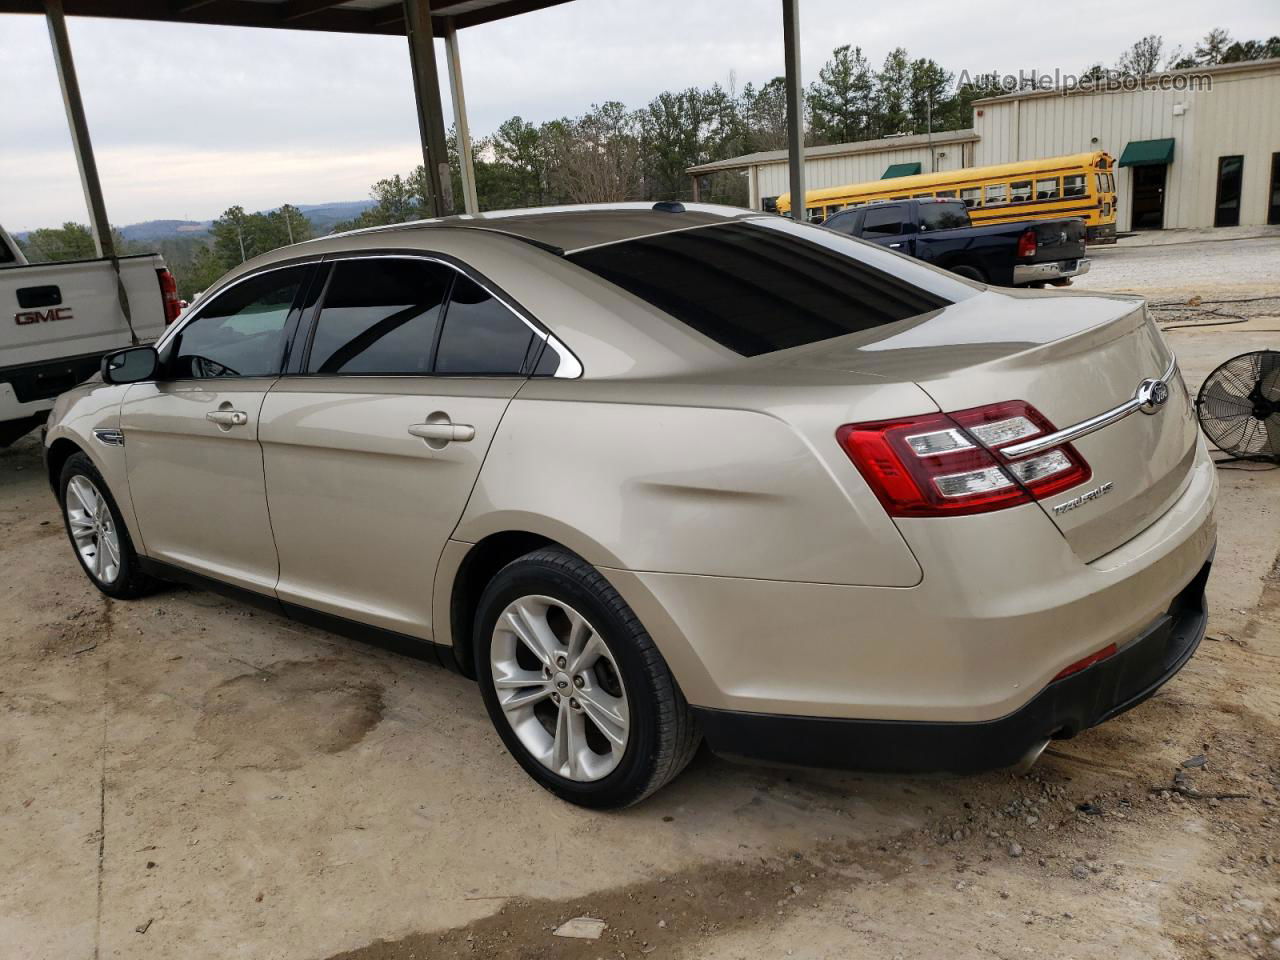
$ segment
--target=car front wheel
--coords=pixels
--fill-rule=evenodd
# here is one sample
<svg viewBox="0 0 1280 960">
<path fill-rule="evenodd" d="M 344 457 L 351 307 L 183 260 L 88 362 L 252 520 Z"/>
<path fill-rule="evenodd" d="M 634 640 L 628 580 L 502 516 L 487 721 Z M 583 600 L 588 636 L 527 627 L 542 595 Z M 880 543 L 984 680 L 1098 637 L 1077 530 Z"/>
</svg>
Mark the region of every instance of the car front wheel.
<svg viewBox="0 0 1280 960">
<path fill-rule="evenodd" d="M 77 453 L 68 458 L 60 474 L 59 491 L 65 527 L 80 564 L 96 587 L 105 594 L 116 599 L 129 599 L 141 596 L 153 589 L 154 581 L 142 571 L 127 528 L 102 476 L 90 459 L 84 453 Z"/>
<path fill-rule="evenodd" d="M 476 670 L 488 712 L 508 750 L 536 781 L 565 800 L 588 807 L 613 808 L 635 804 L 673 779 L 695 754 L 700 739 L 688 705 L 662 657 L 631 609 L 596 569 L 568 551 L 548 547 L 523 556 L 500 570 L 483 593 L 478 611 L 475 640 Z"/>
</svg>

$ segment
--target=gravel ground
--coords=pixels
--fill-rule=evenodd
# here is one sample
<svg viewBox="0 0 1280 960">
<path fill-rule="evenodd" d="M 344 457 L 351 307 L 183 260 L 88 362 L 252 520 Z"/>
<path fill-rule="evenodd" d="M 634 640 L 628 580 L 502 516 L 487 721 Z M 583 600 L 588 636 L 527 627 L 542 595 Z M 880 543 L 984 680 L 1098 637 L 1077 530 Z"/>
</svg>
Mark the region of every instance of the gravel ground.
<svg viewBox="0 0 1280 960">
<path fill-rule="evenodd" d="M 109 603 L 89 587 L 72 557 L 42 473 L 35 441 L 0 452 L 0 872 L 0 957 L 9 958 L 280 958 L 284 960 L 423 958 L 867 958 L 1229 958 L 1280 959 L 1280 470 L 1238 465 L 1221 471 L 1220 545 L 1210 591 L 1210 636 L 1184 671 L 1149 702 L 1098 729 L 1052 747 L 1027 777 L 1000 773 L 964 779 L 883 777 L 733 766 L 703 753 L 677 782 L 637 809 L 605 815 L 569 808 L 533 786 L 503 751 L 471 683 L 423 663 L 354 644 L 201 593 L 174 588 L 139 603 Z M 1100 252 L 1088 289 L 1136 288 L 1169 303 L 1275 294 L 1280 246 L 1248 242 Z M 1222 358 L 1277 341 L 1278 316 L 1261 309 L 1244 324 L 1170 331 L 1191 386 Z M 580 914 L 608 924 L 600 941 L 559 939 L 554 928 Z"/>
</svg>

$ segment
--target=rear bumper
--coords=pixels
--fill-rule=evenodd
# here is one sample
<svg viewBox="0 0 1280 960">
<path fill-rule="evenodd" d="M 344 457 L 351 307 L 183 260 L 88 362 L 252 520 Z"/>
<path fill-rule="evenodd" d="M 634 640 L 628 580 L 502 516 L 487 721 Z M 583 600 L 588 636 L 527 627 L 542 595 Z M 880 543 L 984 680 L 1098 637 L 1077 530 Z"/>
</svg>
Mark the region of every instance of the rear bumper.
<svg viewBox="0 0 1280 960">
<path fill-rule="evenodd" d="M 773 715 L 695 708 L 703 734 L 714 752 L 727 757 L 793 765 L 898 772 L 939 771 L 969 773 L 1012 766 L 1044 740 L 1067 738 L 1107 720 L 1143 702 L 1171 679 L 1193 655 L 1204 635 L 1207 622 L 1205 587 L 1211 567 L 1211 559 L 1175 597 L 1167 610 L 1113 656 L 1045 687 L 1022 707 L 998 719 L 983 722 L 953 723 L 868 720 Z"/>
<path fill-rule="evenodd" d="M 1087 258 L 1080 259 L 1015 265 L 1013 269 L 1013 284 L 1018 285 L 1036 282 L 1050 282 L 1083 275 L 1090 271 L 1091 261 Z"/>
</svg>

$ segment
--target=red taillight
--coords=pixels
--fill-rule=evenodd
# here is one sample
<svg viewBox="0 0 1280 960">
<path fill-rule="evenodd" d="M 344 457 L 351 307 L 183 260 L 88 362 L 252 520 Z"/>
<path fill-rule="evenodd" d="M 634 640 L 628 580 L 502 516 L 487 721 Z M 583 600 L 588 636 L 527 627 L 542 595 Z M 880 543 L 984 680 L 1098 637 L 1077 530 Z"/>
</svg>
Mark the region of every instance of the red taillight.
<svg viewBox="0 0 1280 960">
<path fill-rule="evenodd" d="M 1052 423 L 1024 401 L 1010 401 L 946 414 L 934 414 L 872 423 L 844 425 L 836 431 L 839 442 L 890 515 L 908 517 L 952 516 L 987 512 L 1038 500 L 1089 480 L 1091 468 L 1070 444 L 1059 445 L 1016 459 L 1005 457 L 1000 449 L 1055 432 Z"/>
<path fill-rule="evenodd" d="M 1058 673 L 1051 682 L 1059 680 L 1072 675 L 1113 656 L 1118 652 L 1117 644 L 1113 643 L 1106 647 L 1068 666 Z"/>
<path fill-rule="evenodd" d="M 1025 258 L 1035 256 L 1037 249 L 1037 241 L 1036 234 L 1034 229 L 1029 228 L 1020 235 L 1017 246 L 1016 255 L 1019 258 Z"/>
<path fill-rule="evenodd" d="M 157 272 L 164 306 L 165 324 L 167 326 L 175 321 L 180 315 L 182 308 L 177 289 L 176 280 L 169 270 L 161 268 Z"/>
</svg>

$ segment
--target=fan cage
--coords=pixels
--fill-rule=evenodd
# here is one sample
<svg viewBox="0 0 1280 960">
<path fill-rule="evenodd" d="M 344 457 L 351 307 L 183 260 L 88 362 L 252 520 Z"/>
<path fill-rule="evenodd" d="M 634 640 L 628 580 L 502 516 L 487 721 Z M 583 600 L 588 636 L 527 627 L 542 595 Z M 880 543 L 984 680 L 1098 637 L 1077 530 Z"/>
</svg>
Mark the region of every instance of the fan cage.
<svg viewBox="0 0 1280 960">
<path fill-rule="evenodd" d="M 1229 359 L 1210 374 L 1201 386 L 1196 402 L 1197 417 L 1204 433 L 1220 450 L 1236 458 L 1280 460 L 1280 351 L 1263 350 L 1246 353 Z"/>
</svg>

